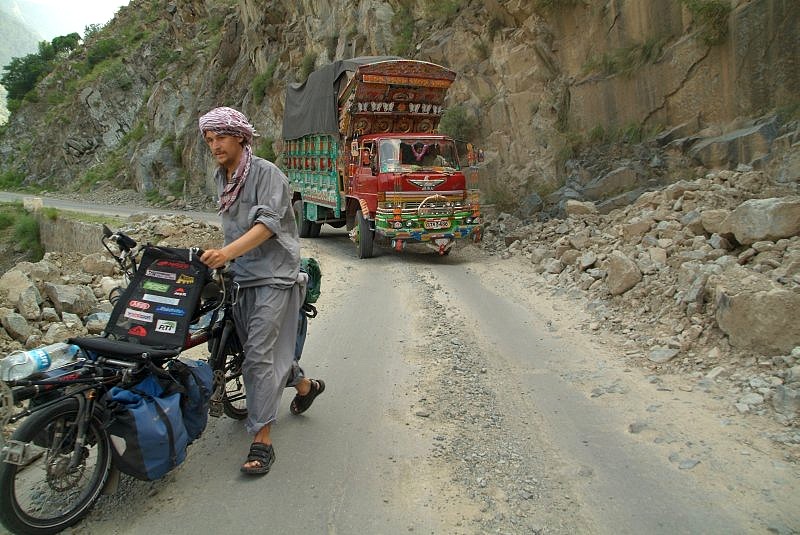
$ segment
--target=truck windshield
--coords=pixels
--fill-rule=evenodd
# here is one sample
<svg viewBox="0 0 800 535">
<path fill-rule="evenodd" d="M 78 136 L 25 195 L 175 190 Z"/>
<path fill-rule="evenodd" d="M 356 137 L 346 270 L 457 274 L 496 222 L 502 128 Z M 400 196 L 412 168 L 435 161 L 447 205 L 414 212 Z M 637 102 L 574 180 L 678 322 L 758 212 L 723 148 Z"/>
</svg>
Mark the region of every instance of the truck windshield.
<svg viewBox="0 0 800 535">
<path fill-rule="evenodd" d="M 389 140 L 381 140 L 379 148 L 380 166 L 381 172 L 410 172 L 424 170 L 433 170 L 443 172 L 453 172 L 460 169 L 455 145 L 451 140 L 431 139 L 393 139 Z"/>
</svg>

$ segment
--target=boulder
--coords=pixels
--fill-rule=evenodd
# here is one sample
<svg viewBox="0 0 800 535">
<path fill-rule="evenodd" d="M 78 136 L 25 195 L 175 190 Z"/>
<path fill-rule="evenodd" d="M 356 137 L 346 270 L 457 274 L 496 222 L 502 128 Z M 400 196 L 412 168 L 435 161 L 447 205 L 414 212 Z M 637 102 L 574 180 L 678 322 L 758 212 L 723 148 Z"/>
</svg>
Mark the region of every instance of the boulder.
<svg viewBox="0 0 800 535">
<path fill-rule="evenodd" d="M 97 275 L 110 276 L 114 274 L 118 267 L 117 263 L 107 255 L 102 253 L 94 253 L 84 256 L 81 262 L 81 267 L 85 273 Z"/>
<path fill-rule="evenodd" d="M 8 303 L 13 306 L 18 302 L 20 294 L 24 289 L 32 285 L 31 281 L 26 274 L 18 269 L 12 269 L 4 273 L 0 279 L 0 299 L 4 299 Z"/>
<path fill-rule="evenodd" d="M 755 351 L 765 355 L 781 355 L 789 353 L 792 349 L 800 344 L 800 323 L 796 321 L 800 314 L 800 294 L 783 288 L 761 275 L 747 271 L 738 266 L 727 270 L 719 277 L 712 278 L 717 284 L 714 290 L 716 307 L 716 320 L 720 329 L 727 334 L 732 346 Z M 751 273 L 743 278 L 742 273 Z"/>
<path fill-rule="evenodd" d="M 734 131 L 724 135 L 703 140 L 696 144 L 690 151 L 689 155 L 707 168 L 735 168 L 740 163 L 748 164 L 766 156 L 770 153 L 770 148 L 778 133 L 778 128 L 775 119 L 763 123 Z"/>
<path fill-rule="evenodd" d="M 39 291 L 33 284 L 21 290 L 17 303 L 17 309 L 23 317 L 29 320 L 38 320 L 41 315 L 40 305 L 42 304 L 43 300 Z"/>
<path fill-rule="evenodd" d="M 635 170 L 628 167 L 620 167 L 590 182 L 581 192 L 585 198 L 595 201 L 606 199 L 610 197 L 636 188 L 639 184 L 639 177 Z"/>
<path fill-rule="evenodd" d="M 567 216 L 570 217 L 585 215 L 596 214 L 599 212 L 592 201 L 584 202 L 570 199 L 565 202 L 564 209 Z"/>
<path fill-rule="evenodd" d="M 787 197 L 783 198 L 753 199 L 744 202 L 732 211 L 726 223 L 739 243 L 747 245 L 764 240 L 775 241 L 782 238 L 788 238 L 800 234 L 800 197 Z"/>
<path fill-rule="evenodd" d="M 20 314 L 13 312 L 9 312 L 0 317 L 0 322 L 7 333 L 14 339 L 23 343 L 36 331 L 28 324 L 26 319 Z"/>
<path fill-rule="evenodd" d="M 619 295 L 624 293 L 636 285 L 642 278 L 642 274 L 636 263 L 621 252 L 616 250 L 611 252 L 608 258 L 606 267 L 607 275 L 606 280 L 609 290 L 612 295 Z"/>
<path fill-rule="evenodd" d="M 731 233 L 729 224 L 728 223 L 729 211 L 724 209 L 713 209 L 701 211 L 701 220 L 702 226 L 706 233 L 711 234 L 727 235 Z"/>
<path fill-rule="evenodd" d="M 86 286 L 74 286 L 45 283 L 45 291 L 48 298 L 53 305 L 57 313 L 61 315 L 65 312 L 76 314 L 80 316 L 84 316 L 91 312 L 97 304 L 97 300 L 92 290 Z"/>
</svg>

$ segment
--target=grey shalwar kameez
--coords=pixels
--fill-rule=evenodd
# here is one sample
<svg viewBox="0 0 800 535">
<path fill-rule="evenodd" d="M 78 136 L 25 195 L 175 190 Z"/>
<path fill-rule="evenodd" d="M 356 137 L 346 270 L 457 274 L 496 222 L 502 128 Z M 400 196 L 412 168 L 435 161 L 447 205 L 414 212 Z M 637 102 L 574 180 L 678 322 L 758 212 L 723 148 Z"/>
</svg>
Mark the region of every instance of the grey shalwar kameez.
<svg viewBox="0 0 800 535">
<path fill-rule="evenodd" d="M 245 355 L 243 373 L 248 413 L 246 428 L 252 435 L 275 420 L 284 387 L 294 385 L 303 375 L 294 358 L 299 313 L 304 297 L 306 280 L 300 270 L 300 244 L 294 213 L 291 207 L 291 195 L 287 178 L 273 163 L 254 156 L 247 177 L 237 198 L 222 216 L 224 243 L 228 244 L 241 236 L 256 224 L 264 224 L 275 235 L 255 248 L 237 258 L 233 264 L 234 279 L 239 285 L 238 299 L 234 310 L 237 332 L 242 342 Z M 219 195 L 224 191 L 226 176 L 225 170 L 220 168 L 215 175 Z"/>
</svg>

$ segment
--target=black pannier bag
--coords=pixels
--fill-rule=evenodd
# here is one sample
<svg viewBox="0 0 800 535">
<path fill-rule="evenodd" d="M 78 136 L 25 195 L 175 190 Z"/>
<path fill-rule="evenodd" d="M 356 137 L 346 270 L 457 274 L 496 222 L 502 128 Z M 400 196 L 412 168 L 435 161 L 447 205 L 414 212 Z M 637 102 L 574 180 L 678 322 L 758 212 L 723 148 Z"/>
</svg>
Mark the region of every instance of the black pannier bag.
<svg viewBox="0 0 800 535">
<path fill-rule="evenodd" d="M 183 348 L 188 334 L 189 326 L 197 309 L 203 288 L 209 278 L 209 271 L 192 249 L 155 246 L 148 244 L 145 248 L 138 268 L 129 284 L 120 297 L 113 310 L 105 331 L 116 339 L 134 342 L 156 348 Z"/>
</svg>

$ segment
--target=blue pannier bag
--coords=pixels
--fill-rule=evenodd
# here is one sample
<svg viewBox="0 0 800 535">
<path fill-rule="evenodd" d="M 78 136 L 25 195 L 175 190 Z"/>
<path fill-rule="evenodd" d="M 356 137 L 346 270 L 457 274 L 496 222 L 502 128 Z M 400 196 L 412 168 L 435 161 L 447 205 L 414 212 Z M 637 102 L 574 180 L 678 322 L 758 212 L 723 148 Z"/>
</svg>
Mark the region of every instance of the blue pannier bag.
<svg viewBox="0 0 800 535">
<path fill-rule="evenodd" d="M 109 391 L 106 405 L 111 417 L 107 428 L 112 446 L 112 458 L 115 466 L 122 472 L 142 480 L 157 480 L 184 461 L 189 438 L 183 420 L 181 409 L 181 387 L 173 388 L 168 384 L 166 390 L 160 379 L 151 374 L 131 388 L 114 387 Z"/>
<path fill-rule="evenodd" d="M 204 361 L 181 358 L 170 362 L 168 366 L 169 372 L 181 385 L 186 390 L 181 399 L 181 410 L 185 427 L 189 437 L 190 443 L 200 437 L 207 424 L 210 400 L 213 393 L 213 372 L 209 364 Z"/>
</svg>

